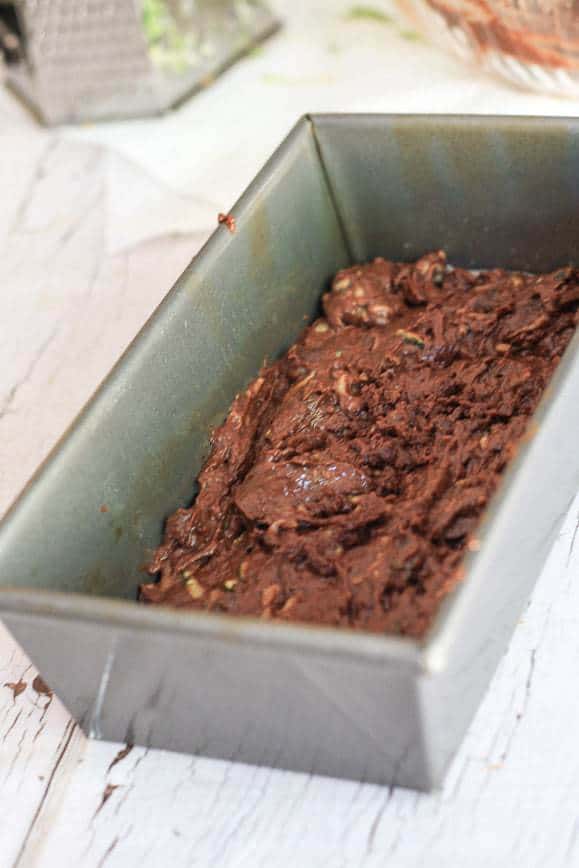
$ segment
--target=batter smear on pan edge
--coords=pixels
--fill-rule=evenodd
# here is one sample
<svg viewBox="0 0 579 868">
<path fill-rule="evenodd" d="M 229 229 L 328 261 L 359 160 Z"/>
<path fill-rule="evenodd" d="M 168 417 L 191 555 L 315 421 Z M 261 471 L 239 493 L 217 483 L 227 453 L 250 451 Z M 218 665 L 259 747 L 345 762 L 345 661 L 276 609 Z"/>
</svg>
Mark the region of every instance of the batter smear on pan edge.
<svg viewBox="0 0 579 868">
<path fill-rule="evenodd" d="M 458 582 L 464 549 L 477 547 L 472 533 L 576 327 L 579 303 L 579 271 L 567 267 L 541 276 L 495 270 L 475 273 L 447 266 L 444 252 L 435 252 L 410 265 L 380 260 L 339 271 L 323 301 L 324 317 L 315 321 L 282 359 L 265 367 L 247 390 L 236 397 L 225 423 L 214 433 L 211 454 L 199 477 L 199 494 L 192 508 L 179 510 L 167 521 L 164 541 L 147 569 L 160 580 L 140 587 L 142 601 L 289 621 L 309 622 L 420 637 L 425 633 L 444 595 Z"/>
</svg>

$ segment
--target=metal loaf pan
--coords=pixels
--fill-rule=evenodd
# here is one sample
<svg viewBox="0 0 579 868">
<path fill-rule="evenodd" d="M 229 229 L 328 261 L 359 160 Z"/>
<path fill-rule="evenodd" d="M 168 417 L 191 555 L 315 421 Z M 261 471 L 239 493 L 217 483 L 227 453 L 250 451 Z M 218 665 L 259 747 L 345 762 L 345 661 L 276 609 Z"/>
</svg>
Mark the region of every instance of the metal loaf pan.
<svg viewBox="0 0 579 868">
<path fill-rule="evenodd" d="M 263 359 L 284 352 L 313 314 L 332 274 L 343 265 L 381 255 L 410 261 L 431 249 L 445 248 L 451 261 L 467 267 L 499 266 L 542 271 L 579 259 L 579 121 L 473 117 L 317 116 L 302 119 L 234 208 L 237 233 L 218 228 L 7 515 L 0 531 L 0 614 L 6 624 L 87 734 L 96 737 L 329 775 L 428 789 L 439 784 L 478 704 L 542 566 L 558 526 L 579 486 L 579 343 L 575 337 L 483 522 L 481 551 L 466 560 L 466 579 L 446 600 L 430 634 L 420 643 L 402 638 L 145 607 L 134 602 L 139 569 L 161 537 L 164 519 L 179 505 L 189 502 L 193 481 L 207 452 L 209 429 L 223 418 L 234 395 L 255 375 Z"/>
</svg>

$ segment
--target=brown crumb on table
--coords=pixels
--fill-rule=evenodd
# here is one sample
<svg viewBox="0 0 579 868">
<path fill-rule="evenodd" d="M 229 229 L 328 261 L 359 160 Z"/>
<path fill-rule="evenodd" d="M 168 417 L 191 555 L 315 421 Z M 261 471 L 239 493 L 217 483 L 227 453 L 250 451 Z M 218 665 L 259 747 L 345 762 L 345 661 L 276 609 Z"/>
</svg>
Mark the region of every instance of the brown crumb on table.
<svg viewBox="0 0 579 868">
<path fill-rule="evenodd" d="M 544 276 L 493 270 L 474 272 L 448 265 L 441 250 L 408 264 L 383 259 L 341 270 L 322 299 L 321 313 L 281 359 L 265 365 L 247 389 L 236 396 L 226 421 L 212 433 L 212 451 L 198 479 L 199 492 L 192 507 L 178 510 L 167 521 L 164 540 L 147 568 L 154 579 L 140 588 L 144 602 L 278 620 L 330 625 L 420 638 L 428 630 L 443 598 L 465 578 L 464 553 L 479 551 L 478 524 L 575 329 L 579 299 L 579 270 L 564 268 Z"/>
<path fill-rule="evenodd" d="M 52 691 L 45 682 L 39 674 L 34 679 L 32 683 L 32 687 L 36 693 L 47 696 L 52 699 L 53 692 Z"/>
<path fill-rule="evenodd" d="M 236 230 L 236 222 L 235 217 L 231 214 L 219 213 L 218 218 L 218 224 L 224 224 L 230 232 L 230 233 L 234 234 Z"/>
<path fill-rule="evenodd" d="M 21 679 L 17 682 L 8 682 L 4 683 L 4 687 L 8 688 L 12 691 L 14 702 L 18 697 L 19 695 L 25 691 L 28 683 Z"/>
</svg>

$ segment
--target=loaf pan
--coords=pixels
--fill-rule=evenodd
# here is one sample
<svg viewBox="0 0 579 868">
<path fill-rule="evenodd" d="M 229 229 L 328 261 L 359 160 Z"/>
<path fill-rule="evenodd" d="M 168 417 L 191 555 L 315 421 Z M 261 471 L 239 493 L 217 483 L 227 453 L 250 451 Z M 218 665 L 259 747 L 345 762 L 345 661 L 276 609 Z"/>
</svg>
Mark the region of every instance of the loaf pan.
<svg viewBox="0 0 579 868">
<path fill-rule="evenodd" d="M 141 567 L 160 540 L 165 519 L 176 508 L 190 501 L 193 481 L 207 453 L 210 430 L 223 419 L 234 395 L 255 376 L 263 359 L 278 356 L 294 341 L 338 268 L 378 256 L 412 261 L 429 250 L 445 248 L 450 261 L 462 266 L 545 270 L 577 261 L 579 254 L 579 120 L 355 115 L 305 117 L 297 125 L 234 208 L 237 232 L 219 227 L 10 510 L 0 530 L 0 611 L 2 619 L 88 736 L 284 768 L 427 790 L 439 785 L 497 665 L 579 483 L 579 352 L 575 336 L 482 523 L 480 551 L 465 559 L 466 578 L 446 600 L 424 641 L 143 606 L 135 601 Z"/>
</svg>

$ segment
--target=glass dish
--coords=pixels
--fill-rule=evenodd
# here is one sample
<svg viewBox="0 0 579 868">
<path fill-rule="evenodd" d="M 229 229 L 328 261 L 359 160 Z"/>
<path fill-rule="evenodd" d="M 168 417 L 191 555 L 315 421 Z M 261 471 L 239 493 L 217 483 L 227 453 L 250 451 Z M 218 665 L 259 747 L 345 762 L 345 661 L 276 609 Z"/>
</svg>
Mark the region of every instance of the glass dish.
<svg viewBox="0 0 579 868">
<path fill-rule="evenodd" d="M 487 70 L 499 74 L 518 86 L 547 93 L 574 97 L 579 96 L 579 3 L 572 0 L 455 0 L 397 0 L 399 8 L 408 19 L 434 43 L 451 50 L 462 58 Z"/>
</svg>

